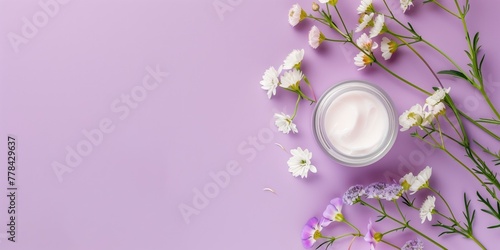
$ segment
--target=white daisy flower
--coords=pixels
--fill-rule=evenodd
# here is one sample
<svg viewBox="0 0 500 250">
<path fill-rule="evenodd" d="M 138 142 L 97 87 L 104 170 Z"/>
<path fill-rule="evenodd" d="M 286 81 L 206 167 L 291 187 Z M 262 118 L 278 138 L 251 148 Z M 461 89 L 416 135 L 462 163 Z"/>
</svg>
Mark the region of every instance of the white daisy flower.
<svg viewBox="0 0 500 250">
<path fill-rule="evenodd" d="M 297 127 L 296 126 L 290 116 L 283 113 L 279 114 L 277 112 L 274 116 L 275 120 L 276 118 L 275 124 L 278 128 L 278 131 L 282 132 L 285 134 L 289 134 L 290 130 L 291 131 L 294 133 L 298 133 Z"/>
<path fill-rule="evenodd" d="M 399 118 L 399 123 L 401 127 L 400 131 L 405 131 L 409 129 L 414 126 L 421 126 L 425 116 L 422 106 L 419 104 L 412 106 L 409 110 L 405 111 Z"/>
<path fill-rule="evenodd" d="M 377 48 L 378 48 L 378 44 L 375 42 L 373 42 L 371 38 L 365 33 L 363 33 L 357 40 L 356 42 L 358 46 L 367 52 L 370 52 Z"/>
<path fill-rule="evenodd" d="M 386 37 L 383 37 L 382 39 L 381 46 L 382 56 L 385 60 L 389 60 L 398 48 L 398 44 L 396 42 L 392 41 Z"/>
<path fill-rule="evenodd" d="M 291 172 L 294 177 L 298 177 L 299 176 L 302 178 L 307 178 L 308 174 L 309 171 L 313 173 L 314 173 L 318 172 L 315 166 L 311 164 L 312 153 L 307 149 L 303 150 L 299 147 L 297 149 L 293 149 L 289 152 L 293 155 L 292 156 L 287 162 L 287 163 L 289 167 L 289 172 Z"/>
<path fill-rule="evenodd" d="M 368 24 L 372 21 L 374 14 L 375 13 L 371 13 L 369 14 L 363 14 L 360 20 L 360 22 L 357 27 L 355 31 L 355 32 L 359 32 L 363 30 L 364 28 L 368 26 Z"/>
<path fill-rule="evenodd" d="M 373 38 L 384 32 L 385 23 L 385 19 L 384 15 L 380 14 L 375 18 L 375 22 L 373 23 L 373 27 L 370 31 L 370 38 Z"/>
<path fill-rule="evenodd" d="M 407 191 L 411 186 L 414 182 L 415 180 L 415 176 L 410 172 L 401 178 L 399 182 L 403 188 L 403 189 Z"/>
<path fill-rule="evenodd" d="M 279 84 L 279 80 L 278 77 L 281 72 L 282 68 L 280 65 L 280 67 L 277 71 L 274 67 L 271 67 L 265 71 L 265 72 L 260 83 L 262 85 L 261 88 L 267 91 L 268 98 L 271 99 L 272 96 L 276 94 L 276 90 Z"/>
<path fill-rule="evenodd" d="M 435 105 L 430 109 L 433 116 L 437 116 L 441 114 L 444 114 L 446 109 L 446 105 L 442 102 L 439 102 L 439 103 Z"/>
<path fill-rule="evenodd" d="M 433 95 L 429 96 L 426 100 L 426 104 L 431 105 L 429 106 L 434 106 L 443 100 L 448 93 L 450 92 L 451 88 L 443 89 L 445 88 L 438 88 Z"/>
<path fill-rule="evenodd" d="M 435 116 L 432 111 L 424 111 L 424 115 L 422 122 L 420 125 L 422 127 L 423 127 L 427 126 L 431 124 L 435 117 Z M 425 110 L 425 104 L 424 106 L 424 110 Z"/>
<path fill-rule="evenodd" d="M 297 90 L 300 83 L 300 82 L 304 77 L 303 73 L 301 71 L 294 68 L 294 69 L 291 70 L 284 73 L 281 77 L 281 82 L 280 86 L 284 88 L 293 90 Z"/>
<path fill-rule="evenodd" d="M 370 30 L 370 38 L 373 38 L 384 32 L 385 22 L 385 18 L 383 14 L 379 14 L 375 19 L 374 23 L 374 27 Z"/>
<path fill-rule="evenodd" d="M 307 13 L 303 10 L 299 4 L 294 4 L 290 10 L 289 9 L 289 14 L 288 18 L 290 25 L 295 26 L 301 21 L 305 19 L 307 15 Z"/>
<path fill-rule="evenodd" d="M 374 12 L 374 9 L 372 4 L 372 0 L 361 0 L 361 2 L 357 9 L 358 14 L 365 13 L 370 13 Z"/>
<path fill-rule="evenodd" d="M 422 205 L 420 211 L 420 218 L 422 219 L 421 223 L 424 223 L 426 219 L 429 221 L 433 220 L 432 219 L 432 214 L 435 208 L 435 203 L 436 199 L 435 196 L 428 196 L 427 198 Z"/>
<path fill-rule="evenodd" d="M 323 33 L 315 26 L 313 26 L 310 31 L 309 34 L 309 44 L 312 48 L 317 49 L 321 43 L 325 40 L 325 37 Z"/>
<path fill-rule="evenodd" d="M 372 62 L 373 64 L 373 59 L 369 56 L 364 53 L 362 51 L 358 53 L 354 59 L 354 64 L 359 67 L 361 67 L 357 70 L 361 70 L 365 68 L 366 66 L 371 64 Z"/>
<path fill-rule="evenodd" d="M 338 0 L 319 0 L 320 3 L 328 4 L 333 5 L 333 6 L 337 4 Z"/>
<path fill-rule="evenodd" d="M 404 14 L 406 10 L 409 9 L 410 6 L 413 6 L 413 2 L 412 1 L 414 0 L 400 0 L 401 8 L 403 11 Z"/>
<path fill-rule="evenodd" d="M 300 49 L 302 50 L 294 50 L 288 55 L 284 61 L 283 68 L 284 69 L 286 70 L 291 69 L 295 67 L 300 67 L 300 65 L 304 57 L 304 49 Z"/>
<path fill-rule="evenodd" d="M 411 195 L 415 193 L 420 189 L 428 186 L 428 182 L 430 178 L 432 175 L 432 168 L 428 166 L 426 166 L 426 168 L 420 172 L 417 176 L 416 175 L 414 181 L 412 184 L 409 189 L 411 191 Z"/>
</svg>

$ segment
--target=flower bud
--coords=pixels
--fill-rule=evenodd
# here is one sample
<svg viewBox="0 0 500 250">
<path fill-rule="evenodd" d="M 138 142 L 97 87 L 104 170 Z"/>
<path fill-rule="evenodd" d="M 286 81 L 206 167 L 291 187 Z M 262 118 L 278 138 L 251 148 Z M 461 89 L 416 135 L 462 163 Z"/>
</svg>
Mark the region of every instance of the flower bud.
<svg viewBox="0 0 500 250">
<path fill-rule="evenodd" d="M 320 7 L 316 2 L 313 2 L 312 5 L 312 9 L 313 11 L 317 11 L 321 8 Z"/>
</svg>

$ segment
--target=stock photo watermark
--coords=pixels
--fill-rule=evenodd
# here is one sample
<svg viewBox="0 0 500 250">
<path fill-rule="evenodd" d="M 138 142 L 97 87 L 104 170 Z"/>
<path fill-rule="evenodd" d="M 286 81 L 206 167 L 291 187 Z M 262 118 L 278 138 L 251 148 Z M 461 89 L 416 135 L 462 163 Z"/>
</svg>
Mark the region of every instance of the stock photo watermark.
<svg viewBox="0 0 500 250">
<path fill-rule="evenodd" d="M 188 204 L 184 203 L 180 203 L 178 206 L 179 211 L 186 224 L 190 224 L 192 215 L 200 215 L 201 211 L 207 208 L 210 204 L 211 200 L 215 199 L 219 195 L 221 191 L 229 186 L 232 178 L 239 175 L 243 170 L 240 162 L 235 160 L 230 160 L 225 165 L 225 167 L 215 172 L 210 172 L 209 175 L 211 180 L 208 182 L 201 188 L 196 187 L 192 189 L 193 196 Z M 251 163 L 257 156 L 259 152 L 264 150 L 274 139 L 276 130 L 272 121 L 269 126 L 262 128 L 255 134 L 249 136 L 238 144 L 237 149 L 238 155 L 245 158 L 246 163 Z"/>
<path fill-rule="evenodd" d="M 242 4 L 244 0 L 215 0 L 212 4 L 214 8 L 214 9 L 218 16 L 220 20 L 220 21 L 224 21 L 225 16 L 227 12 L 231 12 L 235 10 L 236 7 Z"/>
<path fill-rule="evenodd" d="M 60 11 L 62 7 L 72 0 L 40 0 L 38 3 L 39 7 L 37 11 L 29 18 L 25 17 L 22 18 L 22 24 L 18 32 L 8 32 L 7 37 L 15 53 L 18 53 L 21 45 L 27 45 L 30 41 L 36 37 L 41 29 L 48 25 L 51 19 L 53 19 Z"/>
<path fill-rule="evenodd" d="M 74 171 L 77 167 L 81 165 L 85 158 L 91 154 L 95 148 L 102 144 L 106 136 L 114 131 L 119 122 L 123 121 L 129 117 L 132 111 L 138 108 L 141 102 L 145 101 L 149 93 L 159 87 L 165 80 L 169 73 L 161 70 L 159 64 L 154 68 L 147 66 L 145 69 L 146 73 L 143 78 L 142 82 L 134 86 L 127 93 L 122 93 L 120 97 L 112 101 L 110 105 L 110 110 L 116 117 L 114 120 L 113 117 L 105 117 L 100 120 L 95 128 L 82 130 L 82 139 L 72 146 L 66 146 L 64 160 L 60 161 L 55 161 L 51 163 L 53 171 L 60 183 L 64 181 L 64 176 Z"/>
</svg>

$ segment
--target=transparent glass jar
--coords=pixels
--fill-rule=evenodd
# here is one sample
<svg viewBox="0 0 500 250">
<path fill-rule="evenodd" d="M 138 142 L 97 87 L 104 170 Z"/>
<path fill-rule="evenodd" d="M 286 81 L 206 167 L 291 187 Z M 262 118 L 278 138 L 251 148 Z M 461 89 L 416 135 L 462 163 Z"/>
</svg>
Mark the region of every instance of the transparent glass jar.
<svg viewBox="0 0 500 250">
<path fill-rule="evenodd" d="M 347 81 L 336 85 L 325 92 L 319 100 L 314 111 L 313 118 L 313 130 L 317 141 L 328 155 L 329 154 L 334 160 L 343 165 L 354 167 L 360 167 L 369 165 L 379 160 L 386 155 L 393 145 L 396 139 L 398 131 L 397 115 L 391 100 L 385 92 L 381 88 L 369 83 L 361 81 Z M 332 134 L 332 128 L 327 127 L 327 123 L 331 125 L 331 122 L 327 121 L 327 115 L 331 118 L 333 110 L 328 113 L 333 101 L 347 93 L 358 94 L 361 96 L 370 97 L 372 101 L 375 100 L 377 104 L 384 108 L 387 116 L 383 115 L 384 121 L 387 117 L 387 129 L 381 133 L 380 138 L 376 145 L 372 148 L 360 154 L 352 155 L 344 152 L 347 151 L 339 145 L 336 146 L 329 136 L 329 133 Z M 370 133 L 370 128 L 368 124 L 368 128 L 365 127 L 363 131 L 357 132 Z M 340 102 L 340 98 L 336 103 Z M 350 112 L 345 110 L 342 112 Z"/>
</svg>

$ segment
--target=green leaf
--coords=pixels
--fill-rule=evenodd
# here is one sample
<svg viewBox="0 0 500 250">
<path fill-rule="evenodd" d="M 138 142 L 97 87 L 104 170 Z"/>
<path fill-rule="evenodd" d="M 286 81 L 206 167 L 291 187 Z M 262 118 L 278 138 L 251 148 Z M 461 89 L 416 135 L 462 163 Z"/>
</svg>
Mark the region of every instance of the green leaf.
<svg viewBox="0 0 500 250">
<path fill-rule="evenodd" d="M 479 67 L 480 72 L 482 70 L 482 66 L 485 58 L 485 53 L 482 57 L 482 59 L 480 60 Z"/>
<path fill-rule="evenodd" d="M 438 74 L 449 75 L 463 79 L 467 81 L 468 81 L 468 77 L 466 75 L 459 71 L 455 70 L 445 70 L 437 72 Z"/>
<path fill-rule="evenodd" d="M 485 118 L 481 118 L 478 120 L 476 121 L 478 122 L 492 124 L 496 125 L 500 125 L 500 120 L 492 119 Z"/>
<path fill-rule="evenodd" d="M 379 216 L 379 220 L 378 218 L 375 222 L 379 222 L 385 219 L 386 217 L 386 215 L 382 215 L 384 216 Z"/>
</svg>

